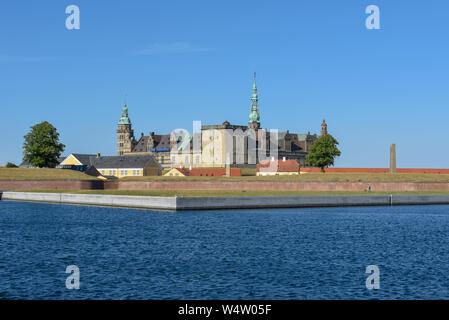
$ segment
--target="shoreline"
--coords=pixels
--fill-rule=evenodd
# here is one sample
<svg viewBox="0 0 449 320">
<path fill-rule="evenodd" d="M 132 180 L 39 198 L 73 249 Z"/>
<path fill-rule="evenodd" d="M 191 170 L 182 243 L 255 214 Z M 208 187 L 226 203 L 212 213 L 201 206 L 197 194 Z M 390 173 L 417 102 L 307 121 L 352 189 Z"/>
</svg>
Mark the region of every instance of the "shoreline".
<svg viewBox="0 0 449 320">
<path fill-rule="evenodd" d="M 285 196 L 246 196 L 224 197 L 177 197 L 110 195 L 87 194 L 53 193 L 25 192 L 0 192 L 0 200 L 26 201 L 63 204 L 85 205 L 117 207 L 175 211 L 198 210 L 254 209 L 299 208 L 322 207 L 378 206 L 417 205 L 426 205 L 449 204 L 449 195 L 430 194 L 426 195 L 347 195 Z"/>
</svg>

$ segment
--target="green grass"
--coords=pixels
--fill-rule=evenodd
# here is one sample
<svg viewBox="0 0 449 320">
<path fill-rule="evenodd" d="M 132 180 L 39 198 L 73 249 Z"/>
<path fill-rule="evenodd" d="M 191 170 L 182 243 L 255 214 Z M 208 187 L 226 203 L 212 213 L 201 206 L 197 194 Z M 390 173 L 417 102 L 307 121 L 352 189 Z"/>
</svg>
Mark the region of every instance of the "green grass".
<svg viewBox="0 0 449 320">
<path fill-rule="evenodd" d="M 384 173 L 306 173 L 306 174 L 287 176 L 246 176 L 248 175 L 237 177 L 192 177 L 174 177 L 156 176 L 134 177 L 126 177 L 119 180 L 122 181 L 206 181 L 210 180 L 235 181 L 311 181 L 356 182 L 396 181 L 397 182 L 449 182 L 449 174 L 420 174 L 398 173 L 394 174 Z"/>
<path fill-rule="evenodd" d="M 449 182 L 449 174 L 419 174 L 399 173 L 395 174 L 383 173 L 309 173 L 292 176 L 257 176 L 251 175 L 256 169 L 242 169 L 243 176 L 237 177 L 173 177 L 157 176 L 135 177 L 124 177 L 118 181 L 212 181 L 216 180 L 227 181 L 320 181 L 347 182 L 368 182 L 385 181 L 408 182 Z M 51 169 L 41 168 L 43 169 L 7 168 L 0 168 L 0 180 L 95 180 L 95 178 L 73 170 Z"/>
<path fill-rule="evenodd" d="M 449 194 L 449 192 L 440 192 L 436 191 L 428 192 L 378 192 L 361 192 L 331 191 L 327 192 L 311 191 L 264 191 L 254 190 L 250 191 L 240 190 L 150 190 L 146 191 L 122 190 L 29 190 L 24 192 L 64 193 L 83 194 L 125 195 L 132 196 L 157 196 L 170 197 L 174 196 L 195 197 L 223 197 L 246 196 L 315 196 L 326 195 L 330 196 L 353 195 L 415 195 L 438 194 Z"/>
<path fill-rule="evenodd" d="M 43 168 L 0 168 L 0 181 L 3 180 L 97 180 L 97 178 L 90 176 L 84 174 L 80 172 L 72 170 L 55 169 Z"/>
<path fill-rule="evenodd" d="M 241 168 L 241 175 L 244 176 L 256 176 L 256 168 Z"/>
</svg>

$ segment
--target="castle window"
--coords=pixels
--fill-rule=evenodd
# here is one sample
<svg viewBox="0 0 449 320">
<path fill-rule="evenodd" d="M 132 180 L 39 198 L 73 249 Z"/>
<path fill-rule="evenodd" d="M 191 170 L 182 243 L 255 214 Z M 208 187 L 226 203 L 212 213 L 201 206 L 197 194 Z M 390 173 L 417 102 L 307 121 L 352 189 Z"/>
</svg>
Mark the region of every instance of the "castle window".
<svg viewBox="0 0 449 320">
<path fill-rule="evenodd" d="M 121 170 L 120 175 L 124 176 L 122 175 L 124 175 L 124 170 Z"/>
</svg>

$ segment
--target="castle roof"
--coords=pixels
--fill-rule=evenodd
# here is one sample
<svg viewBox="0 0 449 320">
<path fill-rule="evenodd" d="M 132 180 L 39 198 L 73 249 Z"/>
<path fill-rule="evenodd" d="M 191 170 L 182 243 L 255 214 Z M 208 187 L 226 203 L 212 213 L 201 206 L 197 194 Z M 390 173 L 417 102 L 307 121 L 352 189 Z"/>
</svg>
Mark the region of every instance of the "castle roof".
<svg viewBox="0 0 449 320">
<path fill-rule="evenodd" d="M 77 159 L 82 165 L 91 165 L 90 157 L 94 157 L 97 155 L 91 154 L 82 154 L 72 153 L 71 155 Z"/>
<path fill-rule="evenodd" d="M 154 135 L 153 137 L 154 143 L 154 147 L 159 148 L 170 148 L 170 134 L 167 134 L 163 135 Z"/>
<path fill-rule="evenodd" d="M 153 155 L 130 155 L 128 156 L 109 156 L 91 157 L 90 160 L 93 166 L 97 168 L 103 169 L 112 169 L 129 168 L 133 169 L 134 168 L 143 168 L 151 161 L 157 162 Z"/>
<path fill-rule="evenodd" d="M 122 112 L 121 117 L 118 124 L 121 125 L 131 125 L 131 122 L 128 113 L 128 108 L 126 102 L 126 100 L 122 108 Z"/>
</svg>

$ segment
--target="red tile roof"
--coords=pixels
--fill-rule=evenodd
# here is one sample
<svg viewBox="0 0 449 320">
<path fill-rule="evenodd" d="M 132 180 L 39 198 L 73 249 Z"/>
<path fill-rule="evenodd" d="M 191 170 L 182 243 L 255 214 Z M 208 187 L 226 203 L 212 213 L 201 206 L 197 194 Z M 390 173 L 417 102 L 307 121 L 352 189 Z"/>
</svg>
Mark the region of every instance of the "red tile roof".
<svg viewBox="0 0 449 320">
<path fill-rule="evenodd" d="M 257 172 L 299 172 L 300 167 L 298 162 L 295 160 L 273 160 L 275 161 L 267 160 L 262 160 L 264 161 L 260 161 L 257 165 Z"/>
<path fill-rule="evenodd" d="M 190 176 L 225 176 L 226 174 L 226 168 L 194 168 L 190 169 L 184 168 L 176 168 L 184 174 Z M 241 169 L 237 168 L 231 168 L 230 173 L 231 176 L 241 176 Z"/>
</svg>

